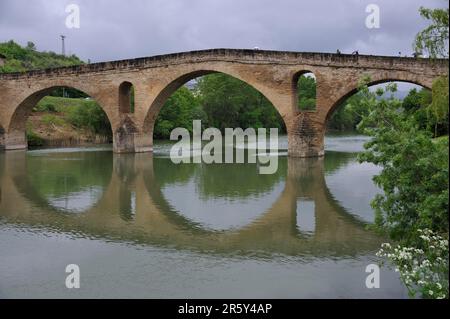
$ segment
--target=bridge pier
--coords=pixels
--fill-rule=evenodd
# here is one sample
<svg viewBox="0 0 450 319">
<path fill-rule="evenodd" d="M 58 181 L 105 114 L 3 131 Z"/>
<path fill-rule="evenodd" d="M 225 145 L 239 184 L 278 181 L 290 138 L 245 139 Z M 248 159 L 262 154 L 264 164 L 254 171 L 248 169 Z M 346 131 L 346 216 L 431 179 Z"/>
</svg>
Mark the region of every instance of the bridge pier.
<svg viewBox="0 0 450 319">
<path fill-rule="evenodd" d="M 325 125 L 319 121 L 316 120 L 316 113 L 312 112 L 302 112 L 292 120 L 287 122 L 288 148 L 288 155 L 292 157 L 320 157 L 324 155 L 324 145 Z"/>
<path fill-rule="evenodd" d="M 137 132 L 116 132 L 113 137 L 113 151 L 116 153 L 135 153 L 152 152 L 153 150 L 152 142 L 152 138 L 147 135 L 148 134 L 144 134 Z"/>
<path fill-rule="evenodd" d="M 152 134 L 147 133 L 140 131 L 129 117 L 126 117 L 122 122 L 119 128 L 114 131 L 113 138 L 113 151 L 116 153 L 134 153 L 151 152 L 153 149 L 152 145 L 153 143 L 153 138 Z"/>
<path fill-rule="evenodd" d="M 20 150 L 27 149 L 28 147 L 26 136 L 26 133 L 22 131 L 13 131 L 13 132 L 1 134 L 0 132 L 0 150 L 4 149 L 5 150 Z"/>
</svg>

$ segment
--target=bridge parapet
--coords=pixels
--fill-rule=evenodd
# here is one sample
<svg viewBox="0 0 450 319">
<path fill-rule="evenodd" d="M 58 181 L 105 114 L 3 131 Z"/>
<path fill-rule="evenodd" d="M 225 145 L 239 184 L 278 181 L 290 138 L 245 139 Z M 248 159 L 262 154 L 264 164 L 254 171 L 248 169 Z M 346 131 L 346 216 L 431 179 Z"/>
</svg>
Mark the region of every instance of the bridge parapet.
<svg viewBox="0 0 450 319">
<path fill-rule="evenodd" d="M 219 48 L 215 49 L 191 51 L 120 60 L 93 63 L 74 66 L 52 68 L 11 73 L 0 73 L 0 80 L 11 80 L 25 77 L 56 76 L 61 75 L 91 73 L 126 70 L 138 70 L 144 68 L 154 68 L 176 63 L 191 63 L 213 61 L 225 61 L 258 64 L 269 64 L 273 63 L 285 65 L 303 65 L 337 67 L 362 67 L 384 69 L 394 69 L 411 70 L 411 68 L 426 71 L 432 68 L 441 71 L 448 68 L 448 59 L 432 59 L 424 58 L 345 54 L 310 52 L 277 51 L 269 50 L 234 49 Z"/>
</svg>

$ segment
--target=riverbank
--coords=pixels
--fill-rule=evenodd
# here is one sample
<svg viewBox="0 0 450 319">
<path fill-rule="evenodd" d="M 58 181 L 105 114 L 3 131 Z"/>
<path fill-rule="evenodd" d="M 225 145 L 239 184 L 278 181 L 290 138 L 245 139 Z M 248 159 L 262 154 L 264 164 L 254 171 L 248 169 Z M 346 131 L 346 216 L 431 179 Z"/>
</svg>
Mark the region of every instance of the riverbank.
<svg viewBox="0 0 450 319">
<path fill-rule="evenodd" d="M 67 98 L 47 96 L 41 100 L 33 110 L 27 122 L 27 138 L 29 147 L 60 147 L 77 146 L 112 143 L 112 139 L 109 124 L 101 108 L 92 100 L 88 98 Z"/>
</svg>

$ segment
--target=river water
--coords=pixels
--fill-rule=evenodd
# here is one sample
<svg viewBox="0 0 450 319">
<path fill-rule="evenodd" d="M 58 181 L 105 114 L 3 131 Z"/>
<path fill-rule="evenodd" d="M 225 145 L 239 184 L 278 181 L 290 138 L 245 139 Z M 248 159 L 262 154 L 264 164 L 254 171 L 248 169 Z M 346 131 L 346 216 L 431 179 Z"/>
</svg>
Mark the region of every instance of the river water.
<svg viewBox="0 0 450 319">
<path fill-rule="evenodd" d="M 358 164 L 357 154 L 368 137 L 354 135 L 326 136 L 326 156 L 322 159 L 293 159 L 280 152 L 277 173 L 270 175 L 260 175 L 256 164 L 173 164 L 169 157 L 170 143 L 156 142 L 154 154 L 113 154 L 110 146 L 98 147 L 7 152 L 0 153 L 0 298 L 315 298 L 407 298 L 407 293 L 393 270 L 383 266 L 380 273 L 380 288 L 367 289 L 365 266 L 378 261 L 374 254 L 385 240 L 365 227 L 375 219 L 369 202 L 378 191 L 371 179 L 380 169 L 368 163 Z M 80 289 L 68 289 L 65 284 L 67 264 L 77 264 L 80 270 Z M 286 148 L 286 137 L 280 137 L 280 146 Z"/>
</svg>

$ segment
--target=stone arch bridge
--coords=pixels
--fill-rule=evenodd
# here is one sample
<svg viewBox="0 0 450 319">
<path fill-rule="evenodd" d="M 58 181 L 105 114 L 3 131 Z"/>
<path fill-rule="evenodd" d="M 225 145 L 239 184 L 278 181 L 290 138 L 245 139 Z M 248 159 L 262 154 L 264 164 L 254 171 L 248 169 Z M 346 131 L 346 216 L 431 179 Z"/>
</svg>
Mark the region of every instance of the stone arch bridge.
<svg viewBox="0 0 450 319">
<path fill-rule="evenodd" d="M 439 76 L 448 74 L 448 60 L 438 60 L 396 57 L 318 53 L 308 53 L 254 50 L 224 49 L 212 49 L 84 65 L 33 71 L 22 73 L 0 74 L 0 147 L 6 149 L 25 149 L 27 145 L 25 130 L 27 117 L 37 102 L 56 87 L 70 87 L 85 92 L 98 102 L 108 116 L 112 127 L 115 152 L 141 152 L 152 151 L 153 139 L 153 128 L 157 115 L 169 96 L 182 85 L 193 78 L 215 72 L 225 73 L 241 80 L 257 89 L 272 103 L 284 120 L 288 134 L 288 151 L 291 156 L 302 157 L 320 156 L 324 154 L 324 136 L 327 119 L 346 97 L 356 92 L 359 80 L 364 76 L 369 76 L 373 84 L 391 81 L 404 81 L 430 88 L 434 79 Z M 313 71 L 317 84 L 316 111 L 300 111 L 297 106 L 297 80 L 300 74 Z M 135 106 L 132 112 L 123 106 L 132 85 L 135 91 Z"/>
</svg>

